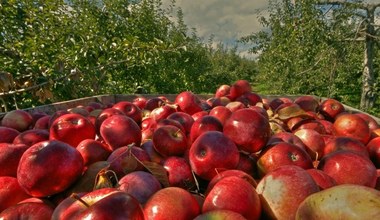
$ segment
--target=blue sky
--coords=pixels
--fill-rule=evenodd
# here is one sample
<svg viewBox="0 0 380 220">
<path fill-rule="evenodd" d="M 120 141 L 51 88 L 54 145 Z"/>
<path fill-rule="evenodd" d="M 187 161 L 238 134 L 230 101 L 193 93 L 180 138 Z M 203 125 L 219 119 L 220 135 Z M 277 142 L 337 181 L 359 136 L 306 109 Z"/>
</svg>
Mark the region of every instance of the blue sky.
<svg viewBox="0 0 380 220">
<path fill-rule="evenodd" d="M 265 16 L 268 12 L 268 0 L 186 0 L 176 0 L 176 5 L 182 8 L 184 15 L 184 19 L 189 28 L 195 28 L 198 35 L 206 40 L 212 35 L 214 36 L 215 43 L 222 42 L 228 45 L 233 45 L 236 40 L 243 36 L 249 35 L 251 33 L 263 29 L 258 20 L 258 17 L 262 15 Z M 246 48 L 241 48 L 241 55 L 249 57 L 253 55 L 247 54 Z M 380 3 L 380 0 L 366 0 L 367 3 Z M 164 5 L 170 3 L 172 0 L 163 0 Z"/>
</svg>

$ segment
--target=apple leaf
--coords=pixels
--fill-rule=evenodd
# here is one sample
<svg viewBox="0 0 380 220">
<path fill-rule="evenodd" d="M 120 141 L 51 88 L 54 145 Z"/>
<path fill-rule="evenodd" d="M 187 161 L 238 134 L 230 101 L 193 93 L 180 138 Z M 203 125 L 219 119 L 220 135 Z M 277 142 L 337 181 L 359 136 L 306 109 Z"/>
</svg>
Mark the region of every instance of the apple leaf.
<svg viewBox="0 0 380 220">
<path fill-rule="evenodd" d="M 128 174 L 129 173 L 135 171 L 138 166 L 139 162 L 134 154 L 129 150 L 128 152 L 129 154 L 128 156 L 124 157 L 122 161 L 121 162 L 122 168 L 123 166 L 124 173 Z"/>
<path fill-rule="evenodd" d="M 168 177 L 166 169 L 161 165 L 155 162 L 149 161 L 140 161 L 141 164 L 151 173 L 156 177 L 163 186 L 163 187 L 167 187 L 170 186 Z"/>
<path fill-rule="evenodd" d="M 277 113 L 279 119 L 282 120 L 286 120 L 295 117 L 304 116 L 308 116 L 306 112 L 300 107 L 297 105 L 290 105 L 292 106 L 287 106 L 278 110 Z"/>
</svg>

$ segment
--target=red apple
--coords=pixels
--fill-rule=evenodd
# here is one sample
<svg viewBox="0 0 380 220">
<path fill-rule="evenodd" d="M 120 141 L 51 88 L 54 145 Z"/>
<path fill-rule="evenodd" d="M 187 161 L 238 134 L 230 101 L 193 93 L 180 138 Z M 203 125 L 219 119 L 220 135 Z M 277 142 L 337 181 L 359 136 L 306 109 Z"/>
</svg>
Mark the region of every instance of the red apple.
<svg viewBox="0 0 380 220">
<path fill-rule="evenodd" d="M 366 121 L 359 116 L 355 114 L 343 114 L 339 116 L 338 116 L 334 122 L 334 124 L 333 122 L 334 128 L 333 132 L 335 136 L 344 136 L 351 137 L 357 139 L 363 143 L 363 144 L 367 144 L 371 136 L 371 132 Z"/>
<path fill-rule="evenodd" d="M 48 126 L 48 129 L 50 129 L 50 127 L 55 120 L 59 117 L 65 114 L 69 114 L 70 113 L 66 110 L 68 109 L 61 109 L 63 110 L 58 110 L 53 113 L 50 118 Z"/>
<path fill-rule="evenodd" d="M 146 161 L 150 161 L 150 158 L 148 154 L 142 148 L 135 146 L 124 146 L 118 148 L 113 151 L 107 159 L 107 160 L 110 164 L 110 169 L 115 172 L 118 178 L 121 178 L 127 174 L 131 172 L 141 170 L 145 170 L 145 167 L 141 163 Z"/>
<path fill-rule="evenodd" d="M 321 134 L 315 130 L 311 129 L 298 129 L 294 134 L 301 139 L 301 140 L 306 146 L 306 150 L 313 159 L 321 159 L 324 153 L 325 143 L 323 138 Z"/>
<path fill-rule="evenodd" d="M 110 117 L 110 116 L 117 115 L 125 115 L 122 111 L 114 108 L 108 108 L 101 110 L 101 111 L 96 118 L 95 123 L 96 130 L 98 135 L 100 135 L 100 127 L 104 120 Z"/>
<path fill-rule="evenodd" d="M 15 138 L 13 142 L 13 144 L 24 144 L 30 146 L 41 141 L 49 140 L 49 131 L 48 131 L 44 129 L 30 129 L 32 130 L 27 130 L 22 132 L 17 136 Z"/>
<path fill-rule="evenodd" d="M 231 100 L 235 100 L 240 96 L 248 92 L 250 92 L 252 91 L 250 83 L 246 80 L 241 79 L 236 81 L 230 86 L 230 90 L 229 94 L 231 98 Z"/>
<path fill-rule="evenodd" d="M 187 138 L 180 128 L 177 127 L 172 125 L 165 125 L 163 126 L 158 128 L 154 131 L 152 139 L 154 147 L 158 153 L 164 157 L 171 156 L 181 156 L 184 154 L 188 147 L 187 146 Z"/>
<path fill-rule="evenodd" d="M 142 137 L 141 130 L 138 124 L 131 118 L 125 115 L 112 115 L 103 121 L 100 127 L 100 133 L 101 137 L 109 146 L 113 150 L 114 150 L 123 146 L 126 146 L 133 143 L 137 146 L 140 146 Z"/>
<path fill-rule="evenodd" d="M 107 159 L 111 153 L 112 152 L 110 148 L 105 144 L 99 141 L 92 139 L 86 139 L 82 141 L 81 141 L 76 148 L 79 152 L 83 158 L 84 162 L 84 165 L 87 166 L 95 162 L 99 161 L 103 161 Z"/>
<path fill-rule="evenodd" d="M 140 204 L 145 204 L 148 199 L 155 193 L 162 188 L 161 184 L 156 177 L 152 174 L 148 172 L 142 171 L 135 171 L 127 174 L 119 180 L 118 185 L 118 189 L 122 191 L 124 191 L 128 193 L 139 201 Z"/>
<path fill-rule="evenodd" d="M 148 99 L 145 105 L 145 110 L 152 111 L 152 110 L 165 104 L 166 103 L 162 98 L 158 97 L 153 97 L 149 99 Z"/>
<path fill-rule="evenodd" d="M 371 132 L 375 130 L 376 129 L 380 128 L 380 125 L 374 118 L 367 114 L 362 112 L 356 112 L 358 113 L 353 113 L 359 116 L 366 121 L 369 127 Z"/>
<path fill-rule="evenodd" d="M 202 134 L 195 140 L 191 146 L 189 153 L 189 159 L 191 167 L 195 174 L 206 180 L 211 180 L 217 173 L 217 168 L 221 171 L 225 169 L 235 169 L 239 162 L 239 157 L 240 155 L 237 147 L 234 142 L 221 132 L 217 131 L 207 131 Z"/>
<path fill-rule="evenodd" d="M 276 144 L 280 142 L 286 142 L 292 144 L 293 144 L 306 151 L 306 146 L 299 137 L 294 134 L 290 132 L 283 131 L 272 135 L 269 139 L 266 145 L 269 146 L 275 145 Z"/>
<path fill-rule="evenodd" d="M 275 98 L 271 100 L 270 100 L 268 104 L 270 109 L 274 112 L 276 111 L 279 106 L 285 103 L 293 103 L 293 100 L 289 98 L 285 97 L 279 97 Z"/>
<path fill-rule="evenodd" d="M 298 104 L 304 111 L 309 112 L 307 111 L 315 112 L 317 111 L 319 106 L 319 102 L 316 97 L 308 95 L 302 95 L 304 96 L 300 96 L 294 100 L 294 103 Z"/>
<path fill-rule="evenodd" d="M 88 117 L 89 115 L 89 111 L 87 109 L 86 110 L 84 106 L 78 106 L 76 107 L 75 107 L 67 109 L 68 112 L 71 113 L 79 114 L 85 117 Z"/>
<path fill-rule="evenodd" d="M 12 128 L 17 130 L 21 132 L 26 130 L 29 129 L 33 122 L 33 119 L 32 114 L 24 110 L 12 110 L 14 111 L 6 112 L 1 121 L 1 126 Z"/>
<path fill-rule="evenodd" d="M 164 104 L 166 105 L 163 105 L 154 109 L 150 112 L 150 117 L 151 117 L 157 122 L 163 119 L 165 119 L 171 114 L 177 111 L 176 108 L 176 106 L 168 104 Z"/>
<path fill-rule="evenodd" d="M 204 111 L 200 111 L 190 116 L 192 116 L 194 120 L 195 121 L 203 117 L 203 116 L 207 116 L 209 114 L 208 111 L 202 110 Z"/>
<path fill-rule="evenodd" d="M 94 139 L 96 135 L 96 131 L 94 126 L 89 119 L 81 115 L 73 113 L 69 113 L 58 117 L 57 119 L 53 121 L 51 125 L 49 130 L 50 134 L 50 140 L 58 140 L 66 143 L 72 146 L 72 147 L 76 147 L 82 140 L 87 139 Z"/>
<path fill-rule="evenodd" d="M 144 211 L 146 219 L 156 220 L 161 219 L 174 219 L 191 220 L 200 214 L 201 210 L 199 205 L 197 201 L 190 192 L 186 190 L 179 187 L 167 187 L 158 191 L 154 194 L 149 199 L 144 206 Z"/>
<path fill-rule="evenodd" d="M 220 85 L 217 89 L 215 93 L 215 97 L 222 97 L 228 95 L 230 92 L 230 85 L 224 84 L 222 85 Z"/>
<path fill-rule="evenodd" d="M 237 176 L 228 176 L 219 180 L 215 184 L 210 190 L 206 196 L 203 205 L 202 209 L 202 213 L 205 213 L 209 211 L 222 209 L 234 211 L 241 214 L 248 219 L 260 219 L 261 213 L 261 204 L 259 196 L 255 189 L 253 185 L 244 178 Z"/>
<path fill-rule="evenodd" d="M 84 166 L 82 157 L 76 149 L 63 142 L 55 140 L 46 141 L 40 142 L 28 148 L 23 154 L 19 162 L 17 173 L 17 178 L 21 187 L 29 194 L 36 197 L 43 197 L 55 194 L 63 191 L 66 189 L 81 176 Z"/>
<path fill-rule="evenodd" d="M 157 124 L 155 129 L 156 129 L 163 126 L 167 125 L 171 125 L 176 127 L 179 128 L 185 135 L 186 131 L 184 127 L 183 127 L 181 123 L 173 119 L 164 118 L 166 119 L 161 119 Z"/>
<path fill-rule="evenodd" d="M 127 116 L 133 119 L 138 125 L 141 123 L 142 117 L 142 110 L 136 105 L 131 102 L 127 101 L 121 101 L 119 102 L 114 104 L 112 108 L 114 108 L 121 111 Z"/>
<path fill-rule="evenodd" d="M 259 175 L 262 177 L 269 172 L 278 168 L 285 165 L 295 165 L 300 167 L 304 169 L 308 169 L 313 168 L 313 160 L 307 152 L 300 148 L 295 145 L 288 143 L 284 142 L 280 142 L 276 144 L 263 149 L 260 153 L 257 163 Z"/>
<path fill-rule="evenodd" d="M 194 120 L 193 118 L 190 114 L 183 112 L 176 112 L 174 113 L 173 113 L 166 118 L 170 119 L 175 120 L 181 123 L 185 130 L 187 136 L 190 133 L 193 122 L 194 124 Z"/>
<path fill-rule="evenodd" d="M 322 190 L 323 190 L 334 186 L 337 185 L 336 181 L 330 176 L 323 171 L 315 168 L 311 168 L 306 170 L 312 177 L 319 187 L 321 191 Z"/>
<path fill-rule="evenodd" d="M 168 174 L 168 178 L 170 186 L 180 187 L 185 189 L 190 190 L 195 186 L 195 180 L 189 163 L 185 158 L 176 156 L 172 156 L 165 158 L 162 162 L 162 166 L 164 167 Z"/>
<path fill-rule="evenodd" d="M 50 115 L 46 115 L 36 120 L 36 122 L 34 124 L 33 129 L 44 129 L 48 130 L 49 129 L 49 125 L 51 116 Z"/>
<path fill-rule="evenodd" d="M 271 134 L 271 130 L 269 122 L 266 118 L 256 111 L 248 108 L 244 108 L 232 113 L 230 117 L 226 121 L 224 125 L 224 134 L 233 141 L 234 141 L 238 148 L 244 151 L 251 153 L 257 152 L 261 150 L 269 139 Z"/>
<path fill-rule="evenodd" d="M 190 139 L 191 143 L 195 141 L 196 137 L 197 138 L 203 133 L 207 131 L 218 131 L 223 132 L 223 126 L 221 122 L 216 117 L 208 115 L 207 115 L 197 120 L 193 123 L 193 124 L 191 128 L 190 135 Z"/>
<path fill-rule="evenodd" d="M 12 206 L 6 209 L 2 212 L 0 214 L 0 219 L 5 219 L 9 220 L 18 219 L 31 219 L 46 220 L 50 220 L 55 207 L 48 203 L 34 202 L 23 202 L 25 203 L 20 203 Z"/>
<path fill-rule="evenodd" d="M 0 126 L 0 143 L 13 143 L 14 138 L 20 134 L 21 133 L 17 130 L 16 129 L 2 126 Z"/>
<path fill-rule="evenodd" d="M 227 108 L 232 112 L 234 112 L 238 110 L 246 108 L 245 104 L 243 102 L 239 101 L 232 101 L 225 105 L 226 109 Z"/>
<path fill-rule="evenodd" d="M 318 109 L 319 111 L 326 119 L 331 121 L 335 119 L 336 116 L 345 111 L 345 108 L 343 104 L 337 100 L 330 98 L 323 100 L 320 104 Z"/>
<path fill-rule="evenodd" d="M 239 101 L 243 103 L 246 107 L 254 106 L 258 103 L 260 103 L 262 102 L 262 98 L 256 93 L 252 92 L 246 92 L 244 93 L 238 97 L 237 97 L 235 101 Z"/>
<path fill-rule="evenodd" d="M 257 164 L 258 156 L 255 154 L 249 154 L 242 152 L 240 152 L 239 162 L 236 168 L 238 170 L 240 170 L 252 176 L 253 177 L 258 177 L 258 171 Z"/>
<path fill-rule="evenodd" d="M 353 151 L 367 157 L 369 157 L 366 147 L 363 143 L 356 139 L 349 137 L 342 136 L 340 137 L 334 136 L 330 138 L 330 139 L 326 144 L 323 151 L 323 155 L 326 155 L 333 152 L 341 150 L 348 150 Z"/>
<path fill-rule="evenodd" d="M 220 121 L 223 125 L 228 118 L 229 118 L 232 113 L 232 111 L 226 107 L 224 106 L 217 106 L 210 110 L 209 115 L 212 116 L 213 116 L 220 120 Z"/>
<path fill-rule="evenodd" d="M 183 91 L 177 95 L 175 100 L 175 104 L 177 104 L 180 110 L 181 111 L 191 115 L 199 111 L 201 111 L 203 110 L 201 106 L 201 100 L 193 93 L 189 91 Z"/>
<path fill-rule="evenodd" d="M 256 190 L 262 198 L 263 210 L 264 214 L 263 219 L 295 219 L 297 210 L 302 201 L 310 195 L 319 191 L 319 188 L 309 173 L 304 169 L 298 166 L 292 165 L 285 165 L 274 170 L 265 175 L 258 183 Z"/>
<path fill-rule="evenodd" d="M 380 168 L 380 137 L 377 137 L 373 139 L 369 141 L 369 142 L 366 146 L 366 148 L 369 154 L 369 156 L 371 160 L 377 168 Z"/>
<path fill-rule="evenodd" d="M 366 157 L 351 151 L 341 150 L 329 154 L 323 157 L 318 165 L 318 169 L 320 169 L 333 178 L 334 178 L 337 184 L 355 184 L 367 186 L 375 188 L 377 178 L 376 169 L 375 165 Z"/>
<path fill-rule="evenodd" d="M 249 174 L 241 170 L 235 169 L 231 169 L 223 171 L 220 172 L 210 180 L 207 186 L 207 188 L 205 192 L 205 195 L 207 195 L 217 182 L 226 177 L 232 176 L 236 176 L 247 181 L 248 182 L 254 187 L 256 188 L 257 184 L 256 180 Z"/>
<path fill-rule="evenodd" d="M 142 96 L 138 96 L 140 97 L 135 97 L 137 98 L 133 99 L 132 103 L 140 108 L 141 110 L 145 108 L 147 102 L 147 98 L 146 98 Z"/>
<path fill-rule="evenodd" d="M 16 177 L 17 173 L 17 169 L 20 159 L 23 154 L 29 147 L 28 145 L 22 144 L 18 144 L 0 143 L 0 168 L 1 166 L 0 172 L 0 176 L 9 176 Z"/>
<path fill-rule="evenodd" d="M 16 204 L 25 199 L 30 198 L 30 194 L 29 196 L 20 186 L 16 178 L 17 177 L 5 176 L 0 176 L 0 213 L 7 208 Z"/>
</svg>

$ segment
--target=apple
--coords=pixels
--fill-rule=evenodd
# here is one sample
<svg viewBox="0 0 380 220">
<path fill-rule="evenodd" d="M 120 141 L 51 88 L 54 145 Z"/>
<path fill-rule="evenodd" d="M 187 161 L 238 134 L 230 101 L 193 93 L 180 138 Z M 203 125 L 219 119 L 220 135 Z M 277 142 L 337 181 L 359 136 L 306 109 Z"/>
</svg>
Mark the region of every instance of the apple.
<svg viewBox="0 0 380 220">
<path fill-rule="evenodd" d="M 154 147 L 157 152 L 164 157 L 173 156 L 181 156 L 184 154 L 188 147 L 187 146 L 187 138 L 180 128 L 177 127 L 172 125 L 165 125 L 163 126 L 158 128 L 154 131 L 152 139 Z"/>
<path fill-rule="evenodd" d="M 234 169 L 238 166 L 240 154 L 237 147 L 234 142 L 221 132 L 217 131 L 207 131 L 200 135 L 192 144 L 189 151 L 189 159 L 190 165 L 195 174 L 206 180 L 211 180 L 217 173 L 217 169 L 221 171 L 227 169 Z"/>
<path fill-rule="evenodd" d="M 195 121 L 203 117 L 203 116 L 207 116 L 209 114 L 208 112 L 210 111 L 202 110 L 204 111 L 200 111 L 196 113 L 195 113 L 192 115 L 191 116 L 193 117 L 194 121 Z"/>
<path fill-rule="evenodd" d="M 82 196 L 77 200 L 65 205 L 67 207 L 57 207 L 54 211 L 52 219 L 121 219 L 129 219 L 144 220 L 144 213 L 141 205 L 136 198 L 125 192 L 114 189 L 104 188 L 102 189 L 95 190 Z"/>
<path fill-rule="evenodd" d="M 104 120 L 100 127 L 100 136 L 111 149 L 114 150 L 121 147 L 126 146 L 133 143 L 138 147 L 141 143 L 142 136 L 140 127 L 133 119 L 125 115 L 120 115 L 116 114 L 118 115 L 113 115 Z"/>
<path fill-rule="evenodd" d="M 285 131 L 283 131 L 272 135 L 269 139 L 266 145 L 269 146 L 276 144 L 280 142 L 286 142 L 292 144 L 293 144 L 304 150 L 306 150 L 306 146 L 298 136 L 297 136 L 293 133 Z"/>
<path fill-rule="evenodd" d="M 246 108 L 245 104 L 243 102 L 239 101 L 232 101 L 225 105 L 226 109 L 227 108 L 232 112 L 234 112 L 240 109 L 242 109 Z"/>
<path fill-rule="evenodd" d="M 202 208 L 202 213 L 207 213 L 208 211 L 224 209 L 234 211 L 242 215 L 248 219 L 260 219 L 262 209 L 261 204 L 260 198 L 253 185 L 245 179 L 241 177 L 232 175 L 233 176 L 227 176 L 221 179 L 215 183 L 206 196 Z"/>
<path fill-rule="evenodd" d="M 153 119 L 154 118 L 147 116 L 149 117 L 144 117 L 142 120 L 141 124 L 140 125 L 142 131 L 149 129 L 151 129 L 155 130 L 157 126 L 157 121 Z"/>
<path fill-rule="evenodd" d="M 258 177 L 258 171 L 257 162 L 258 158 L 257 154 L 249 154 L 242 152 L 240 152 L 239 162 L 236 168 L 238 170 L 240 170 L 256 178 Z"/>
<path fill-rule="evenodd" d="M 0 214 L 0 219 L 5 219 L 9 220 L 18 219 L 31 219 L 46 220 L 50 220 L 54 210 L 54 208 L 51 204 L 47 203 L 35 202 L 23 202 L 9 207 L 2 212 Z"/>
<path fill-rule="evenodd" d="M 328 98 L 320 102 L 318 110 L 320 114 L 321 114 L 328 120 L 333 121 L 336 117 L 338 115 L 344 112 L 345 110 L 345 108 L 343 104 L 337 100 L 336 99 Z"/>
<path fill-rule="evenodd" d="M 120 178 L 131 172 L 141 170 L 145 170 L 145 168 L 142 163 L 146 161 L 150 161 L 150 158 L 147 152 L 146 152 L 141 148 L 136 146 L 136 145 L 132 145 L 130 146 L 126 146 L 120 147 L 114 150 L 107 159 L 107 160 L 110 164 L 110 170 L 114 171 L 119 179 Z"/>
<path fill-rule="evenodd" d="M 333 134 L 336 136 L 344 136 L 351 137 L 357 139 L 363 143 L 363 144 L 367 144 L 370 139 L 371 135 L 371 132 L 368 125 L 366 121 L 359 116 L 355 114 L 346 113 L 348 114 L 343 114 L 338 116 L 334 122 L 333 125 Z"/>
<path fill-rule="evenodd" d="M 302 201 L 310 195 L 319 191 L 319 188 L 309 173 L 304 169 L 295 165 L 284 165 L 266 174 L 258 183 L 256 190 L 261 197 L 263 206 L 263 219 L 295 219 L 297 210 Z"/>
<path fill-rule="evenodd" d="M 198 96 L 197 96 L 193 93 L 190 91 L 183 91 L 176 96 L 175 100 L 175 104 L 177 104 L 180 110 L 181 111 L 191 115 L 199 111 L 201 111 L 203 110 L 201 106 L 201 101 Z"/>
<path fill-rule="evenodd" d="M 230 117 L 226 121 L 224 125 L 223 132 L 230 139 L 235 142 L 239 149 L 250 153 L 254 153 L 260 151 L 264 146 L 269 139 L 271 134 L 271 130 L 269 122 L 267 118 L 266 118 L 256 111 L 248 108 L 244 108 L 232 113 Z"/>
<path fill-rule="evenodd" d="M 258 103 L 260 103 L 262 102 L 262 98 L 256 93 L 252 92 L 246 92 L 244 93 L 238 97 L 237 97 L 235 101 L 239 101 L 243 103 L 246 107 L 254 106 Z"/>
<path fill-rule="evenodd" d="M 231 100 L 235 100 L 242 95 L 249 92 L 252 92 L 251 86 L 249 82 L 247 80 L 241 79 L 236 81 L 230 86 L 230 90 L 229 94 L 231 98 Z"/>
<path fill-rule="evenodd" d="M 66 110 L 68 109 L 60 109 L 62 110 L 58 110 L 53 113 L 50 118 L 49 122 L 48 129 L 50 129 L 50 127 L 55 120 L 59 117 L 65 114 L 69 114 L 70 113 Z"/>
<path fill-rule="evenodd" d="M 161 98 L 157 97 L 153 97 L 149 99 L 148 99 L 145 105 L 145 110 L 152 111 L 152 110 L 165 104 L 166 102 Z"/>
<path fill-rule="evenodd" d="M 278 107 L 283 104 L 286 103 L 293 103 L 293 100 L 289 98 L 285 97 L 278 97 L 276 98 L 272 98 L 274 99 L 270 100 L 268 104 L 270 109 L 274 112 L 276 112 Z"/>
<path fill-rule="evenodd" d="M 194 220 L 204 220 L 215 219 L 234 220 L 246 220 L 246 218 L 242 215 L 239 213 L 229 210 L 221 209 L 217 209 L 219 210 L 214 210 L 203 213 L 197 216 Z"/>
<path fill-rule="evenodd" d="M 7 176 L 16 177 L 17 173 L 17 168 L 22 155 L 29 147 L 28 145 L 22 144 L 21 144 L 0 143 L 0 168 L 1 166 L 0 172 L 0 176 Z"/>
<path fill-rule="evenodd" d="M 155 149 L 152 140 L 148 140 L 144 142 L 143 142 L 140 147 L 149 155 L 150 161 L 160 164 L 163 161 L 164 157 L 159 154 Z"/>
<path fill-rule="evenodd" d="M 171 119 L 172 119 L 177 121 L 181 123 L 181 124 L 184 128 L 186 132 L 186 136 L 187 135 L 190 133 L 192 125 L 193 124 L 195 120 L 194 119 L 190 114 L 183 112 L 176 112 L 174 113 L 173 113 L 166 118 Z"/>
<path fill-rule="evenodd" d="M 125 115 L 131 118 L 138 124 L 140 124 L 142 119 L 142 110 L 136 105 L 131 102 L 127 101 L 121 101 L 116 103 L 111 107 L 123 112 Z"/>
<path fill-rule="evenodd" d="M 323 155 L 326 155 L 333 152 L 341 150 L 348 150 L 353 151 L 369 158 L 369 154 L 366 147 L 363 143 L 356 139 L 351 137 L 341 136 L 332 136 L 328 142 L 326 144 L 323 150 Z"/>
<path fill-rule="evenodd" d="M 168 176 L 169 184 L 171 186 L 179 187 L 183 188 L 187 190 L 192 190 L 195 185 L 195 180 L 189 163 L 185 158 L 176 156 L 171 156 L 166 158 L 162 161 L 162 165 L 167 172 Z"/>
<path fill-rule="evenodd" d="M 166 105 L 161 105 L 161 106 L 154 109 L 150 112 L 150 117 L 151 117 L 157 122 L 158 122 L 163 119 L 165 119 L 171 114 L 177 111 L 176 108 L 176 106 L 168 104 L 164 104 Z"/>
<path fill-rule="evenodd" d="M 37 120 L 34 124 L 33 129 L 44 129 L 48 130 L 49 129 L 49 125 L 51 117 L 51 115 L 46 115 L 38 119 Z"/>
<path fill-rule="evenodd" d="M 380 128 L 380 125 L 374 118 L 367 114 L 362 112 L 358 112 L 354 113 L 354 114 L 359 116 L 366 121 L 368 125 L 371 132 L 375 130 Z"/>
<path fill-rule="evenodd" d="M 101 111 L 96 118 L 95 123 L 96 130 L 98 135 L 100 135 L 100 127 L 104 120 L 110 117 L 110 116 L 117 115 L 125 115 L 122 111 L 114 108 L 108 108 L 101 110 Z"/>
<path fill-rule="evenodd" d="M 30 125 L 31 127 L 33 123 L 33 119 L 32 114 L 24 110 L 21 110 L 17 109 L 19 110 L 15 110 L 8 112 L 6 112 L 1 121 L 1 126 L 12 128 L 17 130 L 21 132 L 26 130 L 30 128 Z"/>
<path fill-rule="evenodd" d="M 0 176 L 0 213 L 7 208 L 16 204 L 25 199 L 30 198 L 30 194 L 29 196 L 20 186 L 16 178 L 17 177 L 5 176 Z"/>
<path fill-rule="evenodd" d="M 312 177 L 319 187 L 321 191 L 322 190 L 323 190 L 334 186 L 337 185 L 335 179 L 330 176 L 323 171 L 315 168 L 311 168 L 306 170 Z"/>
<path fill-rule="evenodd" d="M 130 173 L 129 173 L 124 176 L 119 180 L 118 185 L 118 189 L 125 192 L 129 194 L 138 200 L 140 204 L 145 204 L 148 199 L 155 193 L 162 188 L 161 184 L 156 177 L 152 174 L 148 172 L 142 171 L 135 171 Z"/>
<path fill-rule="evenodd" d="M 75 107 L 67 109 L 68 112 L 71 113 L 79 114 L 85 117 L 88 117 L 89 115 L 89 111 L 87 109 L 86 110 L 84 106 L 78 106 L 76 107 Z"/>
<path fill-rule="evenodd" d="M 304 95 L 297 97 L 294 101 L 294 103 L 300 106 L 304 111 L 309 112 L 307 111 L 315 112 L 317 111 L 320 103 L 319 102 L 316 97 L 308 95 Z"/>
<path fill-rule="evenodd" d="M 320 220 L 321 219 L 376 219 L 380 214 L 380 191 L 364 186 L 352 184 L 341 184 L 313 194 L 307 197 L 299 206 L 296 215 L 296 219 Z"/>
<path fill-rule="evenodd" d="M 304 169 L 308 169 L 313 168 L 313 161 L 309 154 L 304 150 L 300 148 L 295 145 L 285 142 L 280 142 L 274 145 L 264 148 L 260 153 L 257 162 L 258 171 L 260 177 L 262 177 L 271 171 L 276 169 L 279 167 L 286 165 L 295 165 L 300 167 Z"/>
<path fill-rule="evenodd" d="M 330 121 L 323 119 L 319 119 L 318 122 L 325 128 L 323 129 L 325 134 L 330 135 L 334 134 L 333 133 L 333 123 Z"/>
<path fill-rule="evenodd" d="M 367 186 L 374 188 L 376 184 L 377 177 L 376 168 L 374 164 L 369 159 L 369 158 L 354 152 L 346 150 L 341 150 L 329 154 L 325 156 L 321 159 L 317 168 L 323 171 L 328 175 L 332 177 L 339 184 L 355 184 Z"/>
<path fill-rule="evenodd" d="M 230 92 L 230 90 L 231 86 L 226 84 L 222 84 L 224 85 L 220 85 L 217 89 L 215 93 L 215 97 L 217 97 L 217 98 L 225 96 L 229 94 Z"/>
<path fill-rule="evenodd" d="M 226 177 L 232 176 L 236 176 L 248 182 L 255 188 L 256 188 L 257 184 L 256 180 L 249 174 L 241 170 L 235 169 L 228 169 L 230 170 L 225 170 L 220 172 L 210 180 L 207 186 L 205 193 L 206 196 L 211 190 L 217 182 Z"/>
<path fill-rule="evenodd" d="M 142 110 L 145 108 L 147 102 L 147 98 L 143 97 L 144 96 L 140 96 L 135 98 L 134 98 L 132 102 L 133 104 L 137 106 Z"/>
<path fill-rule="evenodd" d="M 369 142 L 366 146 L 366 148 L 368 152 L 369 156 L 371 160 L 377 168 L 380 168 L 380 137 L 376 137 L 369 141 Z"/>
<path fill-rule="evenodd" d="M 31 129 L 22 132 L 17 136 L 15 138 L 13 142 L 13 144 L 24 144 L 30 146 L 41 141 L 44 141 L 49 140 L 49 131 L 48 131 L 44 129 Z"/>
<path fill-rule="evenodd" d="M 89 119 L 81 115 L 73 113 L 69 113 L 60 116 L 53 121 L 50 127 L 49 132 L 49 140 L 56 140 L 64 142 L 70 145 L 75 148 L 82 140 L 87 139 L 94 139 L 96 135 L 96 131 L 94 126 Z"/>
<path fill-rule="evenodd" d="M 86 139 L 82 141 L 81 141 L 76 148 L 83 158 L 84 161 L 84 165 L 87 166 L 95 162 L 99 161 L 103 161 L 107 159 L 111 153 L 112 152 L 110 148 L 105 144 L 99 141 L 92 139 Z"/>
<path fill-rule="evenodd" d="M 193 124 L 191 128 L 190 135 L 190 139 L 191 143 L 194 142 L 197 137 L 203 133 L 207 131 L 218 131 L 223 132 L 223 125 L 216 117 L 208 115 L 207 115 L 197 120 L 193 123 Z"/>
<path fill-rule="evenodd" d="M 17 178 L 21 187 L 31 196 L 40 197 L 49 196 L 63 191 L 66 189 L 82 175 L 84 165 L 82 156 L 76 149 L 66 143 L 55 140 L 50 140 L 48 141 L 43 141 L 35 144 L 27 149 L 21 156 L 17 170 Z"/>
<path fill-rule="evenodd" d="M 324 139 L 320 133 L 315 130 L 311 129 L 300 129 L 293 133 L 302 140 L 301 141 L 306 145 L 306 150 L 313 159 L 321 159 L 323 155 L 325 146 L 325 142 Z"/>
<path fill-rule="evenodd" d="M 161 119 L 160 121 L 156 123 L 156 125 L 155 129 L 156 129 L 163 126 L 167 125 L 171 125 L 176 127 L 179 128 L 185 135 L 186 131 L 184 127 L 183 127 L 181 123 L 173 119 L 164 118 L 166 119 Z"/>
<path fill-rule="evenodd" d="M 8 127 L 0 126 L 0 143 L 13 143 L 15 137 L 19 135 L 20 133 L 19 131 L 13 128 Z"/>
<path fill-rule="evenodd" d="M 223 125 L 228 118 L 229 118 L 232 113 L 232 111 L 226 107 L 224 106 L 216 106 L 210 110 L 209 115 L 212 116 L 216 117 L 222 124 Z"/>
<path fill-rule="evenodd" d="M 156 220 L 161 219 L 173 219 L 192 220 L 201 213 L 201 209 L 197 201 L 193 195 L 188 191 L 182 188 L 178 187 L 167 187 L 158 191 L 151 196 L 144 206 L 144 211 L 146 219 Z"/>
</svg>

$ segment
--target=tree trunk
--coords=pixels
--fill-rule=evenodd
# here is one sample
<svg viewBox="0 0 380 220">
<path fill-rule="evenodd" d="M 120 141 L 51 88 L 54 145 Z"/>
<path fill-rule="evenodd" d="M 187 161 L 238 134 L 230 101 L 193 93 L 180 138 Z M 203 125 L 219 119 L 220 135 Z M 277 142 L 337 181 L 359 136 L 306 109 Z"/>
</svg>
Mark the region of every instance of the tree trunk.
<svg viewBox="0 0 380 220">
<path fill-rule="evenodd" d="M 372 36 L 376 35 L 375 34 L 375 30 L 373 25 L 374 23 L 374 11 L 375 7 L 367 10 L 368 14 L 368 21 L 366 30 L 365 45 L 364 61 L 363 74 L 362 95 L 361 93 L 360 109 L 365 111 L 373 107 L 377 97 L 376 93 L 374 89 L 374 70 L 373 66 L 374 52 L 374 40 Z"/>
</svg>

